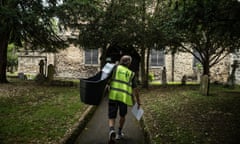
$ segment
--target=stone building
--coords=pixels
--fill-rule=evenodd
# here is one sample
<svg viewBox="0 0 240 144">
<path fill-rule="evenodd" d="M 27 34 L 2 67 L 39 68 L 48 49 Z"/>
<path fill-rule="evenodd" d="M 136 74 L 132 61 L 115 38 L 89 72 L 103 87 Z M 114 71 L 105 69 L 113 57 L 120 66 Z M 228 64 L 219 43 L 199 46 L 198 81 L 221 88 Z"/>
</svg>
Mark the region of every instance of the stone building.
<svg viewBox="0 0 240 144">
<path fill-rule="evenodd" d="M 155 55 L 162 57 L 163 64 L 159 65 L 157 65 L 151 64 L 153 61 L 151 58 L 150 63 L 150 71 L 154 74 L 155 78 L 159 79 L 161 78 L 163 66 L 167 67 L 166 68 L 167 74 L 167 81 L 173 81 L 171 80 L 177 81 L 181 81 L 181 80 L 185 74 L 187 81 L 200 81 L 201 71 L 202 68 L 200 67 L 198 62 L 197 61 L 191 54 L 187 53 L 180 52 L 175 54 L 174 57 L 174 62 L 173 60 L 173 56 L 170 54 L 164 54 L 164 52 L 160 52 L 152 50 L 154 51 L 151 52 L 151 56 L 156 57 Z M 226 58 L 212 68 L 211 69 L 211 78 L 210 78 L 212 82 L 216 82 L 225 83 L 227 80 L 229 73 L 230 60 L 228 56 Z"/>
<path fill-rule="evenodd" d="M 230 57 L 230 65 L 232 65 L 234 61 L 236 61 L 238 65 L 237 69 L 236 70 L 235 75 L 236 83 L 240 84 L 240 49 L 238 49 L 234 52 L 236 53 L 231 54 Z M 229 74 L 232 70 L 232 67 L 230 66 Z"/>
<path fill-rule="evenodd" d="M 54 66 L 55 70 L 55 77 L 68 78 L 79 78 L 88 77 L 95 74 L 99 69 L 99 61 L 100 60 L 96 59 L 99 55 L 99 51 L 97 50 L 93 50 L 85 51 L 81 49 L 77 48 L 73 46 L 70 46 L 70 47 L 57 53 L 51 53 L 29 52 L 19 52 L 18 57 L 18 73 L 23 73 L 27 75 L 31 75 L 36 76 L 39 72 L 39 64 L 40 60 L 44 60 L 45 64 L 44 71 L 46 76 L 47 74 L 47 66 L 51 64 Z M 89 57 L 87 58 L 85 60 L 85 57 Z"/>
<path fill-rule="evenodd" d="M 42 58 L 45 62 L 45 72 L 47 72 L 47 67 L 49 64 L 53 64 L 56 72 L 54 77 L 69 78 L 84 78 L 89 77 L 97 73 L 100 69 L 100 63 L 101 49 L 89 50 L 85 50 L 72 46 L 55 54 L 51 53 L 27 52 L 20 52 L 18 58 L 18 72 L 24 73 L 28 75 L 37 75 L 39 71 L 39 62 Z M 188 53 L 179 53 L 175 54 L 174 59 L 174 65 L 173 63 L 172 54 L 166 54 L 162 51 L 158 50 L 152 50 L 150 56 L 150 67 L 149 72 L 153 75 L 155 80 L 162 80 L 162 70 L 165 66 L 166 70 L 167 81 L 181 81 L 182 77 L 185 75 L 189 81 L 199 81 L 200 71 L 196 61 L 192 55 Z M 228 77 L 231 70 L 231 65 L 234 59 L 240 62 L 240 52 L 239 50 L 234 54 L 228 56 L 217 65 L 211 69 L 211 82 L 217 81 L 218 82 L 225 83 Z M 236 79 L 237 83 L 240 83 L 240 68 L 237 68 L 236 73 Z"/>
</svg>

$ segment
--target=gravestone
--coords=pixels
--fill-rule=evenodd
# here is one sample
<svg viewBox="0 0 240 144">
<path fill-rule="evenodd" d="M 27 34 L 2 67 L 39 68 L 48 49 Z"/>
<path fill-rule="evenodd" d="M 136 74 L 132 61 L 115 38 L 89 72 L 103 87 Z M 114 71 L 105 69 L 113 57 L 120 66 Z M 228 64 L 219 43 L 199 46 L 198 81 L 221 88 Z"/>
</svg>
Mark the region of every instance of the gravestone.
<svg viewBox="0 0 240 144">
<path fill-rule="evenodd" d="M 203 95 L 208 95 L 209 84 L 209 80 L 208 75 L 203 75 L 201 78 L 200 89 L 200 93 Z"/>
<path fill-rule="evenodd" d="M 187 77 L 188 76 L 184 75 L 183 76 L 181 80 L 181 84 L 183 85 L 186 85 Z"/>
<path fill-rule="evenodd" d="M 44 60 L 40 60 L 39 65 L 39 71 L 40 75 L 43 75 L 44 73 Z"/>
<path fill-rule="evenodd" d="M 166 69 L 167 68 L 163 67 L 162 74 L 162 85 L 166 85 L 167 83 Z"/>
<path fill-rule="evenodd" d="M 18 78 L 22 80 L 26 80 L 27 78 L 25 74 L 21 72 L 22 73 L 18 73 Z"/>
<path fill-rule="evenodd" d="M 48 81 L 52 81 L 54 78 L 55 70 L 53 65 L 51 64 L 49 64 L 48 67 L 47 79 Z"/>
<path fill-rule="evenodd" d="M 39 73 L 36 77 L 35 80 L 36 82 L 41 84 L 42 83 L 46 80 L 46 78 L 44 74 L 44 60 L 40 60 L 39 65 Z"/>
</svg>

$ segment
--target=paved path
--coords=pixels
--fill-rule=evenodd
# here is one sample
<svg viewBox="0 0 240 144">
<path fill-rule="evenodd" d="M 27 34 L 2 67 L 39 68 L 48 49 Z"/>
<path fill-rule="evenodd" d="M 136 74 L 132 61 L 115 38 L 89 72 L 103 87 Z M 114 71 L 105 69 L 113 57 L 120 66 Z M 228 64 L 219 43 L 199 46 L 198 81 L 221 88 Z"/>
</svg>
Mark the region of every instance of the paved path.
<svg viewBox="0 0 240 144">
<path fill-rule="evenodd" d="M 107 98 L 105 97 L 104 99 L 98 107 L 94 114 L 92 118 L 86 126 L 84 130 L 82 132 L 78 137 L 75 143 L 76 144 L 107 144 L 108 140 L 108 134 L 109 130 L 108 126 L 107 107 Z M 129 106 L 128 112 L 128 116 L 127 114 L 125 125 L 123 129 L 124 134 L 124 138 L 120 140 L 116 141 L 116 144 L 144 144 L 144 135 L 139 123 L 133 116 L 131 112 L 131 108 Z M 116 127 L 114 128 L 118 129 L 118 118 L 116 121 Z"/>
</svg>

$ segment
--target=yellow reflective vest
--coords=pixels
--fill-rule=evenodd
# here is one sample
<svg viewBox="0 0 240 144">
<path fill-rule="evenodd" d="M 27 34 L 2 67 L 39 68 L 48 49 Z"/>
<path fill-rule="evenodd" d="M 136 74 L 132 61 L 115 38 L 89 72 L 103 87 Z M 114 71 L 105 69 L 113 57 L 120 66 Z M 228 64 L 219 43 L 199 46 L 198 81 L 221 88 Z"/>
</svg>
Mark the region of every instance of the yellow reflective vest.
<svg viewBox="0 0 240 144">
<path fill-rule="evenodd" d="M 121 65 L 118 65 L 116 68 L 115 72 L 113 73 L 112 78 L 110 85 L 109 98 L 111 100 L 116 100 L 124 103 L 131 106 L 132 104 L 133 106 L 132 85 L 132 81 L 134 76 L 134 72 L 133 72 L 126 67 Z"/>
</svg>

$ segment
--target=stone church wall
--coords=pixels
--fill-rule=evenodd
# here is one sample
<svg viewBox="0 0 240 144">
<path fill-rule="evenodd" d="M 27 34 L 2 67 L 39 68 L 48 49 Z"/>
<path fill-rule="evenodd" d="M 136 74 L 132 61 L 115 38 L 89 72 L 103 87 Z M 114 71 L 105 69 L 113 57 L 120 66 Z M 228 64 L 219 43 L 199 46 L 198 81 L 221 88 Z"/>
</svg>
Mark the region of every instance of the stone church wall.
<svg viewBox="0 0 240 144">
<path fill-rule="evenodd" d="M 50 64 L 54 64 L 54 54 L 50 53 L 31 52 L 30 52 L 24 51 L 18 53 L 18 73 L 23 73 L 27 75 L 37 75 L 39 72 L 39 64 L 40 60 L 44 60 L 45 65 L 44 68 L 44 73 L 45 75 L 47 71 L 46 66 Z"/>
<path fill-rule="evenodd" d="M 211 74 L 210 73 L 211 77 L 210 75 L 211 82 L 215 82 L 226 83 L 229 75 L 230 61 L 231 63 L 230 58 L 230 56 L 228 56 L 226 57 L 216 65 L 212 67 L 210 72 Z"/>
<path fill-rule="evenodd" d="M 68 78 L 86 78 L 94 75 L 100 70 L 99 65 L 86 65 L 84 61 L 84 50 L 73 46 L 71 46 L 67 49 L 63 50 L 56 54 L 50 53 L 28 52 L 29 53 L 23 52 L 19 52 L 18 63 L 18 71 L 26 74 L 37 75 L 39 72 L 39 63 L 42 59 L 46 62 L 46 65 L 53 64 L 56 72 L 55 77 Z M 193 55 L 186 53 L 175 53 L 174 76 L 174 81 L 181 81 L 184 74 L 191 80 L 199 80 L 198 76 L 195 69 L 193 67 Z M 211 69 L 211 82 L 217 81 L 222 83 L 226 82 L 231 68 L 231 62 L 234 58 L 240 61 L 240 53 L 237 55 L 227 56 L 225 59 Z M 167 75 L 167 81 L 172 81 L 172 56 L 169 54 L 165 54 L 165 64 Z M 162 71 L 163 67 L 150 67 L 150 73 L 153 73 L 156 80 L 161 80 Z M 237 82 L 240 83 L 240 68 L 238 68 L 236 72 L 237 78 Z M 44 70 L 46 73 L 47 69 Z"/>
<path fill-rule="evenodd" d="M 57 54 L 56 53 L 55 67 L 56 73 L 56 77 L 77 78 L 85 78 L 91 76 L 92 76 L 98 72 L 99 70 L 99 65 L 85 65 L 84 62 L 84 50 L 73 46 L 70 46 L 68 49 L 64 50 Z"/>
<path fill-rule="evenodd" d="M 191 54 L 187 53 L 177 53 L 176 55 L 175 53 L 174 70 L 174 78 L 173 78 L 172 77 L 172 57 L 170 54 L 166 54 L 165 57 L 165 65 L 167 73 L 167 81 L 172 81 L 172 79 L 175 81 L 181 81 L 182 77 L 185 75 L 187 76 L 187 80 L 190 81 L 200 81 L 200 77 L 201 73 L 196 67 L 194 69 L 193 64 L 193 57 Z M 227 82 L 227 79 L 229 75 L 230 61 L 230 56 L 228 56 L 225 58 L 220 62 L 216 65 L 212 67 L 210 73 L 211 73 L 211 77 L 210 78 L 211 82 L 218 82 L 223 83 Z M 163 67 L 150 67 L 150 73 L 153 73 L 155 78 L 155 80 L 161 80 L 162 72 Z M 238 75 L 240 76 L 240 71 Z"/>
<path fill-rule="evenodd" d="M 189 76 L 193 75 L 192 64 L 192 55 L 185 53 L 179 53 L 175 55 L 174 73 L 174 81 L 181 81 L 182 76 L 185 75 L 189 75 Z M 167 81 L 172 81 L 172 56 L 170 54 L 166 54 L 165 57 L 165 64 L 167 75 Z M 150 68 L 149 72 L 154 74 L 155 80 L 161 80 L 162 72 L 163 67 L 162 66 L 160 67 L 150 67 Z"/>
<path fill-rule="evenodd" d="M 45 65 L 44 66 L 44 74 L 47 75 L 47 69 L 46 69 L 49 64 L 53 64 L 55 71 L 56 72 L 54 76 L 56 77 L 65 78 L 86 78 L 92 76 L 98 72 L 99 70 L 99 65 L 85 65 L 84 62 L 84 54 L 83 50 L 73 46 L 70 46 L 68 49 L 60 51 L 59 53 L 47 53 L 31 52 L 25 53 L 27 52 L 19 52 L 18 55 L 18 73 L 23 73 L 27 75 L 31 75 L 36 76 L 39 72 L 39 64 L 40 60 L 44 60 Z"/>
<path fill-rule="evenodd" d="M 185 75 L 189 76 L 193 76 L 194 75 L 193 68 L 193 56 L 187 53 L 178 53 L 176 54 L 175 55 L 175 59 L 174 63 L 175 61 L 174 68 L 174 80 L 177 81 L 181 81 L 182 77 Z M 173 77 L 171 76 L 172 70 L 172 56 L 170 55 L 166 55 L 167 64 L 166 65 L 169 70 L 168 74 L 169 78 Z"/>
</svg>

